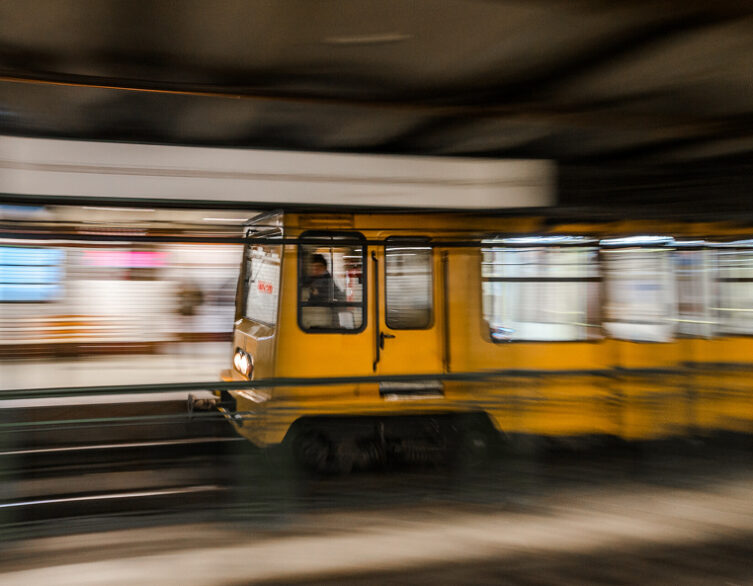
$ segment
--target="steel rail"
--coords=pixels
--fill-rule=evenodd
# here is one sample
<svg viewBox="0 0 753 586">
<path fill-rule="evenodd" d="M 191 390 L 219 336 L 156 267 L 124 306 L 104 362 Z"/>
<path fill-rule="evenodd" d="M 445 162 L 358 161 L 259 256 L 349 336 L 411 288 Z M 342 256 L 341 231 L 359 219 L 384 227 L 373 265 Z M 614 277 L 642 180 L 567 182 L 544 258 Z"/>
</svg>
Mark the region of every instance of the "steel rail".
<svg viewBox="0 0 753 586">
<path fill-rule="evenodd" d="M 219 420 L 223 419 L 222 414 L 212 411 L 198 414 L 178 413 L 159 415 L 145 415 L 125 416 L 97 417 L 70 419 L 53 419 L 34 421 L 19 421 L 3 422 L 0 417 L 0 429 L 6 429 L 10 428 L 22 430 L 53 427 L 57 429 L 65 429 L 80 428 L 84 426 L 105 424 L 109 426 L 122 426 L 134 424 L 160 424 L 174 422 L 184 422 L 188 420 Z"/>
<path fill-rule="evenodd" d="M 59 447 L 45 447 L 23 448 L 0 451 L 0 457 L 42 455 L 73 453 L 84 453 L 109 450 L 121 450 L 170 447 L 181 447 L 191 445 L 199 445 L 241 441 L 244 439 L 240 436 L 234 437 L 203 437 L 166 440 L 111 442 L 96 444 L 70 445 Z"/>
</svg>

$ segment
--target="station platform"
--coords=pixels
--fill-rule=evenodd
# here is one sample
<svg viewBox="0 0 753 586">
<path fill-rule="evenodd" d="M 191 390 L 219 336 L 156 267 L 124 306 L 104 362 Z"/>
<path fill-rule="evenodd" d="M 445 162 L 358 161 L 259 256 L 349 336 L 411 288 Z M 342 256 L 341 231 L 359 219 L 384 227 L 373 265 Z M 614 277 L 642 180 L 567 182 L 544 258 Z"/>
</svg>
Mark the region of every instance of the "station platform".
<svg viewBox="0 0 753 586">
<path fill-rule="evenodd" d="M 0 397 L 3 390 L 35 388 L 72 387 L 136 384 L 155 384 L 189 382 L 219 381 L 220 371 L 230 364 L 232 346 L 230 342 L 186 342 L 173 345 L 173 352 L 160 354 L 102 355 L 70 359 L 18 360 L 5 360 L 0 363 Z M 94 403 L 118 403 L 175 400 L 184 400 L 188 393 L 156 393 L 152 394 L 82 397 L 74 397 L 26 400 L 22 399 L 0 401 L 0 408 L 32 407 Z"/>
<path fill-rule="evenodd" d="M 233 431 L 220 416 L 191 418 L 188 408 L 188 397 L 212 398 L 210 382 L 219 381 L 220 371 L 229 365 L 232 345 L 228 342 L 176 343 L 171 354 L 156 354 L 112 356 L 98 355 L 77 359 L 9 360 L 0 362 L 0 455 L 17 454 L 35 454 L 66 449 L 93 449 L 97 446 L 186 442 L 231 435 Z M 206 390 L 142 393 L 99 394 L 43 398 L 24 398 L 2 399 L 3 391 L 40 388 L 89 387 L 112 385 L 154 385 L 184 382 L 208 382 Z"/>
</svg>

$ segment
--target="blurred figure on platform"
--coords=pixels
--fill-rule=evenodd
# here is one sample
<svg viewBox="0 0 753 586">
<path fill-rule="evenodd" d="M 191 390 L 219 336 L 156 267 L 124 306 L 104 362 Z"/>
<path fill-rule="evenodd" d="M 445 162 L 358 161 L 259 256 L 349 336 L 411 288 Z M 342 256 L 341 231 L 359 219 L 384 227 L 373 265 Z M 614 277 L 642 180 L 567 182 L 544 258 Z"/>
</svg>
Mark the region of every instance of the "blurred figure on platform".
<svg viewBox="0 0 753 586">
<path fill-rule="evenodd" d="M 204 295 L 201 289 L 195 282 L 189 281 L 183 281 L 178 288 L 177 295 L 177 311 L 180 316 L 181 331 L 180 332 L 180 341 L 185 342 L 189 342 L 193 341 L 193 333 L 198 330 L 195 323 L 200 310 L 199 309 L 204 301 Z"/>
</svg>

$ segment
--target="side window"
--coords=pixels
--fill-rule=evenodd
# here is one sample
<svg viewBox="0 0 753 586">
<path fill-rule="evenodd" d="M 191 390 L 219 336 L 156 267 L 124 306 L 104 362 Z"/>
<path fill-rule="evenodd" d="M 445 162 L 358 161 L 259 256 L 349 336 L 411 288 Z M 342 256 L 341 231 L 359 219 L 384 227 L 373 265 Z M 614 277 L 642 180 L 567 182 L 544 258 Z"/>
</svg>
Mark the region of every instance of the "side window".
<svg viewBox="0 0 753 586">
<path fill-rule="evenodd" d="M 668 247 L 660 247 L 663 243 L 657 240 L 657 246 L 648 245 L 619 248 L 610 248 L 610 241 L 604 241 L 603 253 L 606 282 L 605 329 L 611 337 L 633 341 L 662 342 L 670 341 L 674 333 L 677 314 L 674 269 L 672 261 L 672 250 Z"/>
<path fill-rule="evenodd" d="M 739 334 L 748 335 L 753 334 L 753 250 L 741 248 L 725 248 L 721 246 L 715 250 L 717 265 L 717 305 L 714 309 L 716 316 L 718 334 Z"/>
<path fill-rule="evenodd" d="M 247 247 L 245 260 L 246 292 L 244 315 L 249 319 L 271 325 L 276 325 L 279 296 L 280 274 L 280 268 L 282 245 L 256 245 L 252 244 Z"/>
<path fill-rule="evenodd" d="M 674 252 L 674 263 L 677 287 L 677 335 L 697 337 L 708 337 L 712 335 L 711 321 L 709 311 L 711 294 L 710 251 L 702 248 L 693 249 L 679 249 Z"/>
<path fill-rule="evenodd" d="M 424 329 L 430 327 L 433 321 L 432 269 L 433 253 L 426 239 L 400 239 L 400 242 L 385 244 L 385 322 L 390 329 Z"/>
<path fill-rule="evenodd" d="M 582 237 L 542 237 L 516 238 L 486 241 L 482 250 L 482 295 L 483 313 L 493 341 L 519 340 L 524 341 L 576 341 L 599 337 L 600 280 L 597 247 Z"/>
<path fill-rule="evenodd" d="M 362 330 L 365 324 L 365 283 L 364 272 L 366 248 L 361 234 L 343 233 L 309 233 L 301 236 L 299 248 L 299 325 L 306 332 L 333 332 L 356 333 Z"/>
</svg>

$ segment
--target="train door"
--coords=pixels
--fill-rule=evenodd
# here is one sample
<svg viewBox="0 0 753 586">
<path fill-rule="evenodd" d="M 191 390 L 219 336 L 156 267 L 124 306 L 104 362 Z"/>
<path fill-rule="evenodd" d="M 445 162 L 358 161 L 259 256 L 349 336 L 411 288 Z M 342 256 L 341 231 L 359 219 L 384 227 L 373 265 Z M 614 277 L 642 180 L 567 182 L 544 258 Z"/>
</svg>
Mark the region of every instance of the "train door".
<svg viewBox="0 0 753 586">
<path fill-rule="evenodd" d="M 286 321 L 291 326 L 297 322 L 296 330 L 289 330 L 285 343 L 285 351 L 280 354 L 278 375 L 306 377 L 359 376 L 371 374 L 371 358 L 373 350 L 372 321 L 367 312 L 370 292 L 367 281 L 368 270 L 366 241 L 362 234 L 351 231 L 307 231 L 302 234 L 297 249 L 297 263 L 288 263 L 286 274 L 288 283 L 297 284 L 297 303 L 283 303 Z"/>
<path fill-rule="evenodd" d="M 402 237 L 398 238 L 388 238 L 377 254 L 371 255 L 378 277 L 375 290 L 378 295 L 375 336 L 376 353 L 373 369 L 378 375 L 393 375 L 438 374 L 443 372 L 442 312 L 438 310 L 441 293 L 441 267 L 438 257 L 426 237 Z M 380 383 L 380 393 L 387 398 L 398 398 L 402 396 L 439 396 L 443 393 L 441 384 L 427 376 L 427 380 L 409 383 Z"/>
<path fill-rule="evenodd" d="M 603 326 L 607 334 L 612 366 L 616 367 L 620 375 L 614 384 L 620 407 L 619 416 L 620 434 L 627 439 L 647 439 L 684 432 L 688 425 L 685 391 L 681 378 L 674 374 L 682 358 L 680 354 L 681 345 L 676 342 L 678 331 L 678 312 L 675 270 L 673 260 L 675 243 L 671 237 L 655 236 L 631 236 L 601 240 L 601 251 L 605 281 L 606 302 L 604 307 Z"/>
</svg>

